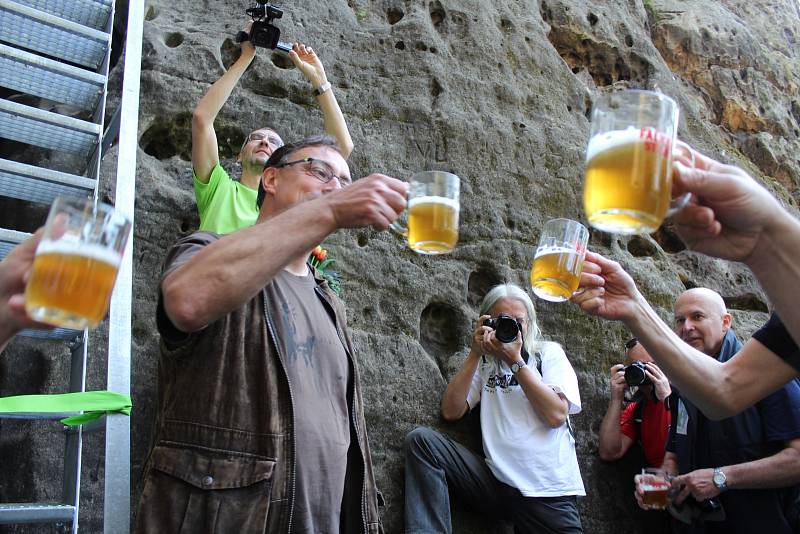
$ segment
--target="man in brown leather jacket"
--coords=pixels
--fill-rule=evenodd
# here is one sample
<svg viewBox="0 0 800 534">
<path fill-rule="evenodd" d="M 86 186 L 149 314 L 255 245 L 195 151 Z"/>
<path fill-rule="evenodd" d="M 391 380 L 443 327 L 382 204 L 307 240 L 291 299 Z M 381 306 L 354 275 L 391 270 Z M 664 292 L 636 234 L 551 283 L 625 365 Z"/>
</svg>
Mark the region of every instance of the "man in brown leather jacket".
<svg viewBox="0 0 800 534">
<path fill-rule="evenodd" d="M 135 531 L 143 533 L 367 533 L 382 532 L 365 424 L 358 370 L 346 328 L 344 307 L 322 278 L 313 273 L 305 261 L 313 247 L 339 228 L 372 226 L 384 230 L 405 207 L 407 183 L 376 173 L 350 185 L 349 167 L 330 138 L 313 138 L 279 148 L 270 156 L 261 179 L 259 196 L 260 214 L 254 226 L 223 236 L 199 231 L 178 241 L 168 254 L 161 282 L 157 321 L 162 338 L 162 355 L 159 368 L 159 407 L 154 444 L 146 465 Z"/>
</svg>

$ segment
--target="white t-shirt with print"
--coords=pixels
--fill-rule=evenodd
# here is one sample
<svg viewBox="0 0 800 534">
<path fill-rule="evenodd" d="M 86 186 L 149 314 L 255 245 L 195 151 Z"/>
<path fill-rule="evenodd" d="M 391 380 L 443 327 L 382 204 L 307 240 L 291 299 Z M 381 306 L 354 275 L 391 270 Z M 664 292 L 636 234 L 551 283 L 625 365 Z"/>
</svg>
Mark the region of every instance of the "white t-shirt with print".
<svg viewBox="0 0 800 534">
<path fill-rule="evenodd" d="M 498 480 L 518 489 L 525 497 L 584 496 L 585 492 L 578 465 L 574 441 L 566 423 L 554 430 L 535 412 L 524 392 L 505 363 L 489 355 L 482 357 L 473 379 L 467 399 L 470 409 L 481 403 L 481 431 L 487 465 Z M 569 414 L 580 413 L 581 407 L 577 377 L 561 346 L 552 342 L 545 342 L 541 349 L 543 382 L 565 397 L 569 405 Z M 539 375 L 534 358 L 532 354 L 527 365 L 532 372 Z"/>
</svg>

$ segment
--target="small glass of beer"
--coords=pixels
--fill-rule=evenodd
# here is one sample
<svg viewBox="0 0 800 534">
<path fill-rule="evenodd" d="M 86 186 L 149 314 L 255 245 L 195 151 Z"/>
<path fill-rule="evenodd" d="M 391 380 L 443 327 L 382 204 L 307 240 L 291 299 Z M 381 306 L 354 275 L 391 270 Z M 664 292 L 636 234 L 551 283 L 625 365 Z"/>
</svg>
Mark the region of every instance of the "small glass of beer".
<svg viewBox="0 0 800 534">
<path fill-rule="evenodd" d="M 37 249 L 31 275 L 25 291 L 26 309 L 29 316 L 41 322 L 72 329 L 93 328 L 103 319 L 109 308 L 110 298 L 131 226 L 130 222 L 111 206 L 83 198 L 57 197 L 51 207 L 42 239 Z"/>
<path fill-rule="evenodd" d="M 680 150 L 693 159 L 687 145 L 676 139 L 680 110 L 674 100 L 658 92 L 638 90 L 629 90 L 602 95 L 594 104 L 590 137 L 587 148 L 584 191 L 584 208 L 591 226 L 603 231 L 621 234 L 638 234 L 655 232 L 666 216 L 671 215 L 686 204 L 688 196 L 671 201 L 673 150 Z"/>
<path fill-rule="evenodd" d="M 441 171 L 426 171 L 415 174 L 410 181 L 407 210 L 408 214 L 407 228 L 396 222 L 390 226 L 393 231 L 407 238 L 409 247 L 419 254 L 434 255 L 449 253 L 455 248 L 458 239 L 460 178 L 456 175 Z"/>
<path fill-rule="evenodd" d="M 641 477 L 639 481 L 639 485 L 642 491 L 642 503 L 649 508 L 654 509 L 665 509 L 669 504 L 670 491 L 671 487 L 670 478 L 664 470 L 653 468 L 643 468 Z"/>
<path fill-rule="evenodd" d="M 553 302 L 562 302 L 569 299 L 577 290 L 589 235 L 586 227 L 576 221 L 560 218 L 548 221 L 544 226 L 536 252 L 531 273 L 531 284 L 534 294 L 541 299 Z"/>
</svg>

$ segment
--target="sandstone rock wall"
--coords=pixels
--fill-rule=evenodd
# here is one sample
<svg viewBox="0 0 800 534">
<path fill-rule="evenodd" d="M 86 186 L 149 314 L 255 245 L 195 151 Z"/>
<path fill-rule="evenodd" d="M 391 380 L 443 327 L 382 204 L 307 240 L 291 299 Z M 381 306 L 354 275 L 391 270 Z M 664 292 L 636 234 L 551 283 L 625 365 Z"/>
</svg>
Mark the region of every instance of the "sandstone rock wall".
<svg viewBox="0 0 800 534">
<path fill-rule="evenodd" d="M 583 218 L 581 204 L 583 159 L 592 102 L 599 94 L 622 87 L 658 89 L 676 98 L 682 109 L 680 137 L 712 156 L 745 167 L 795 211 L 800 194 L 800 9 L 795 0 L 724 1 L 672 0 L 575 1 L 359 0 L 283 4 L 282 38 L 310 43 L 322 58 L 356 145 L 350 163 L 355 177 L 378 171 L 405 179 L 418 170 L 440 167 L 462 178 L 461 234 L 457 251 L 441 258 L 415 256 L 392 234 L 368 229 L 340 232 L 325 242 L 343 277 L 344 294 L 362 371 L 369 429 L 379 486 L 388 499 L 382 516 L 388 533 L 403 531 L 403 435 L 419 424 L 433 426 L 477 446 L 476 421 L 447 426 L 438 417 L 438 402 L 445 385 L 462 361 L 481 295 L 494 283 L 507 280 L 525 286 L 542 222 L 554 217 Z M 190 110 L 238 54 L 232 37 L 242 25 L 244 2 L 148 0 L 144 39 L 135 239 L 133 474 L 137 483 L 150 442 L 155 405 L 158 344 L 154 316 L 159 269 L 169 244 L 197 226 L 190 171 Z M 563 345 L 579 377 L 584 411 L 572 420 L 577 429 L 579 459 L 588 495 L 579 501 L 586 533 L 665 531 L 663 520 L 635 511 L 630 478 L 640 459 L 634 456 L 609 466 L 597 458 L 597 433 L 607 402 L 607 368 L 619 360 L 626 333 L 619 325 L 586 317 L 571 305 L 535 302 L 545 336 Z M 675 297 L 686 287 L 707 286 L 720 291 L 734 315 L 736 331 L 745 338 L 766 318 L 768 300 L 744 267 L 690 253 L 667 225 L 652 236 L 622 238 L 593 232 L 589 246 L 622 262 L 665 319 Z M 322 119 L 309 85 L 284 56 L 261 50 L 216 122 L 223 163 L 229 170 L 245 135 L 258 126 L 272 125 L 289 141 L 322 131 Z M 8 502 L 58 494 L 58 461 L 42 447 L 59 432 L 0 422 L 0 497 Z M 17 342 L 0 361 L 0 391 L 4 394 L 56 389 L 66 370 L 65 351 Z M 84 528 L 99 531 L 102 457 L 96 453 L 103 433 L 88 436 L 85 458 Z M 461 508 L 455 509 L 455 533 L 509 532 L 507 527 Z M 99 360 L 90 381 L 101 385 L 104 371 Z M 30 481 L 21 475 L 30 466 L 45 474 Z M 107 170 L 116 162 L 113 149 L 104 162 Z"/>
</svg>

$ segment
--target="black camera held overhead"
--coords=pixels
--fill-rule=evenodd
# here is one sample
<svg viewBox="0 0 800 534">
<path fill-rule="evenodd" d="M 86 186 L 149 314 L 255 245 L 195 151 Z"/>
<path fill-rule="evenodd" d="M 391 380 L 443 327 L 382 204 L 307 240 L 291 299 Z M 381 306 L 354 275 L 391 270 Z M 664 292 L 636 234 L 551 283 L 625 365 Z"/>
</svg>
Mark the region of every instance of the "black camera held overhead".
<svg viewBox="0 0 800 534">
<path fill-rule="evenodd" d="M 522 326 L 517 320 L 512 317 L 502 314 L 497 317 L 484 320 L 483 325 L 493 329 L 495 332 L 496 338 L 503 343 L 508 343 L 513 342 L 516 338 L 518 333 L 522 331 Z"/>
<path fill-rule="evenodd" d="M 652 382 L 646 374 L 646 364 L 638 360 L 633 362 L 624 368 L 624 377 L 628 386 L 635 387 L 652 384 Z"/>
<path fill-rule="evenodd" d="M 243 31 L 238 32 L 236 36 L 236 41 L 240 43 L 245 41 L 249 41 L 256 47 L 280 50 L 289 53 L 292 49 L 291 44 L 279 40 L 280 38 L 280 29 L 271 23 L 275 19 L 282 18 L 283 12 L 280 8 L 261 0 L 256 0 L 256 5 L 246 10 L 246 13 L 252 17 L 253 21 L 249 34 Z"/>
</svg>

